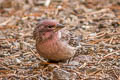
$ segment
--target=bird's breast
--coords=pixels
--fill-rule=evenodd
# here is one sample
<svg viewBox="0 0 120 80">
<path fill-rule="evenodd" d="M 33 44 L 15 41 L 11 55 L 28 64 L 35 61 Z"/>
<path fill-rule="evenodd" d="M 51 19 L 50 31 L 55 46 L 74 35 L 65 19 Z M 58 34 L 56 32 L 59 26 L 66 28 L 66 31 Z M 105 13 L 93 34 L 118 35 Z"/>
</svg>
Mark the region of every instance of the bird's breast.
<svg viewBox="0 0 120 80">
<path fill-rule="evenodd" d="M 41 56 L 48 59 L 54 60 L 58 61 L 56 60 L 61 60 L 66 59 L 74 55 L 73 53 L 73 49 L 65 43 L 60 40 L 58 39 L 60 38 L 54 37 L 53 38 L 53 39 L 48 40 L 41 43 L 41 41 L 39 44 L 39 41 L 36 45 L 37 50 L 40 55 Z"/>
</svg>

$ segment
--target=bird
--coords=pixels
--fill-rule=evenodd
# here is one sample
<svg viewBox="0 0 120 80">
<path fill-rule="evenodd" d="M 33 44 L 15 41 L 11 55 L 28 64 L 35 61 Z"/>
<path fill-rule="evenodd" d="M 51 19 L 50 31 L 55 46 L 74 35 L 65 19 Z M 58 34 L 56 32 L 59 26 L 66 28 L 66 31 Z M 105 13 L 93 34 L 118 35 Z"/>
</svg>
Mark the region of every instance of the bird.
<svg viewBox="0 0 120 80">
<path fill-rule="evenodd" d="M 65 41 L 63 40 L 61 36 L 62 36 L 62 32 L 65 32 L 61 30 L 66 27 L 64 25 L 60 23 L 55 20 L 49 19 L 44 19 L 46 20 L 41 20 L 36 26 L 34 29 L 33 34 L 33 38 L 35 39 L 36 43 L 35 42 L 36 48 L 36 49 L 39 55 L 44 58 L 51 61 L 55 61 L 57 62 L 61 61 L 65 61 L 69 59 L 75 55 L 75 48 L 71 46 Z"/>
</svg>

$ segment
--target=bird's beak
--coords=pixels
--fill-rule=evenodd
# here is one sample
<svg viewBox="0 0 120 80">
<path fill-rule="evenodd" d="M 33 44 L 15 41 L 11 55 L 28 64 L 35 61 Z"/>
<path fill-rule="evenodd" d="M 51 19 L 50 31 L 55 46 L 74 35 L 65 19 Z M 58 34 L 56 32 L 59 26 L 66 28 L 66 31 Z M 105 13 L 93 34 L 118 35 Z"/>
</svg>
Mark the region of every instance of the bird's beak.
<svg viewBox="0 0 120 80">
<path fill-rule="evenodd" d="M 56 32 L 61 29 L 65 27 L 63 24 L 57 24 L 55 27 L 55 32 Z"/>
</svg>

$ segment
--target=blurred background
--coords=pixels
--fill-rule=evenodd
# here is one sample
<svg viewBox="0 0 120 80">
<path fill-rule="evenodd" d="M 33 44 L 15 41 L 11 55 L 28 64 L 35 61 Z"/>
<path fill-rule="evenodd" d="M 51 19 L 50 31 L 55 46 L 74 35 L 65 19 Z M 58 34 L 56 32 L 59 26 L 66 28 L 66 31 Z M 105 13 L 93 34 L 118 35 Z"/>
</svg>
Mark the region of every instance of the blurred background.
<svg viewBox="0 0 120 80">
<path fill-rule="evenodd" d="M 120 0 L 0 0 L 0 79 L 3 80 L 60 80 L 61 76 L 63 80 L 120 80 Z M 32 37 L 33 30 L 38 22 L 43 19 L 54 19 L 61 23 L 65 25 L 69 35 L 72 35 L 69 40 L 69 45 L 76 47 L 80 43 L 82 47 L 78 50 L 76 51 L 77 55 L 69 64 L 63 63 L 57 64 L 51 64 L 47 66 L 42 64 L 41 65 L 41 60 L 45 60 L 43 58 L 39 57 L 37 56 L 39 56 L 36 51 L 35 46 L 35 42 L 33 39 L 33 35 Z M 61 75 L 66 75 L 64 76 Z"/>
</svg>

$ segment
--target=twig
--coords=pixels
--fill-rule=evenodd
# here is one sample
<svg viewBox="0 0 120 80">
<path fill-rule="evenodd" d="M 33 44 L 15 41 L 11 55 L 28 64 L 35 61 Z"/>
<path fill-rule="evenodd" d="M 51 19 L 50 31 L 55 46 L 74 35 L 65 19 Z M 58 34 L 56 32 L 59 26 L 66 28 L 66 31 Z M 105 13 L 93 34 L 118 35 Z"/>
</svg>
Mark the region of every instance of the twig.
<svg viewBox="0 0 120 80">
<path fill-rule="evenodd" d="M 120 52 L 120 50 L 113 52 L 106 55 L 101 59 L 98 61 L 98 64 L 104 59 L 109 56 L 114 54 Z"/>
<path fill-rule="evenodd" d="M 113 36 L 109 42 L 111 44 L 114 38 Z"/>
<path fill-rule="evenodd" d="M 2 23 L 0 23 L 0 26 L 3 26 L 7 24 L 11 21 L 13 20 L 14 16 L 10 17 L 9 19 Z"/>
<path fill-rule="evenodd" d="M 50 4 L 51 0 L 46 0 L 45 4 L 44 4 L 47 8 Z"/>
<path fill-rule="evenodd" d="M 83 68 L 87 65 L 86 61 L 84 64 L 79 67 L 80 68 L 78 69 Z"/>
<path fill-rule="evenodd" d="M 108 8 L 104 8 L 106 9 L 103 9 L 93 12 L 85 14 L 85 15 L 90 14 L 96 14 L 108 11 L 111 9 Z"/>
<path fill-rule="evenodd" d="M 119 77 L 116 73 L 114 69 L 113 72 L 118 79 L 119 80 Z"/>
<path fill-rule="evenodd" d="M 46 61 L 42 59 L 30 48 L 31 52 L 39 59 L 43 62 L 47 62 Z"/>
</svg>

